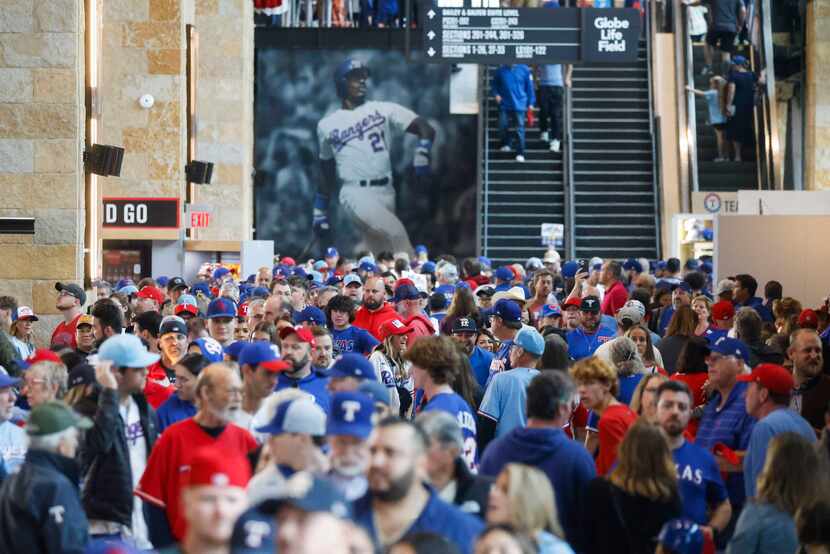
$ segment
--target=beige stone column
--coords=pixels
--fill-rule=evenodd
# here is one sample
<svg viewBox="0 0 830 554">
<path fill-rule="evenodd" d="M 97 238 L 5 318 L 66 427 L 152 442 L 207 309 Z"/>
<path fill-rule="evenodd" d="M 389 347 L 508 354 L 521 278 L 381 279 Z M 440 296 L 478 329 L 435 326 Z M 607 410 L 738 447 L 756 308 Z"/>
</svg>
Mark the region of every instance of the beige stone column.
<svg viewBox="0 0 830 554">
<path fill-rule="evenodd" d="M 84 184 L 81 157 L 84 138 L 84 93 L 83 0 L 0 0 L 0 216 L 35 217 L 35 235 L 0 235 L 0 294 L 15 296 L 21 304 L 32 306 L 41 319 L 35 324 L 36 342 L 45 346 L 52 329 L 61 318 L 55 308 L 55 281 L 83 282 Z"/>
<path fill-rule="evenodd" d="M 830 0 L 811 0 L 807 5 L 806 63 L 807 67 L 805 121 L 805 189 L 810 190 L 830 189 L 830 70 L 830 5 Z"/>
</svg>

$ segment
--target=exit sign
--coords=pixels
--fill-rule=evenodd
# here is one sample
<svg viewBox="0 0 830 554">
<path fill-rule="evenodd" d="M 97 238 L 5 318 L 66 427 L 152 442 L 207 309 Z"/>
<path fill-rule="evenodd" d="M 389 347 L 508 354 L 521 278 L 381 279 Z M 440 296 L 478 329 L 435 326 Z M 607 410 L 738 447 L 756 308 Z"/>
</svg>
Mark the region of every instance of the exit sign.
<svg viewBox="0 0 830 554">
<path fill-rule="evenodd" d="M 207 228 L 210 223 L 210 213 L 206 212 L 196 211 L 190 211 L 190 228 Z"/>
</svg>

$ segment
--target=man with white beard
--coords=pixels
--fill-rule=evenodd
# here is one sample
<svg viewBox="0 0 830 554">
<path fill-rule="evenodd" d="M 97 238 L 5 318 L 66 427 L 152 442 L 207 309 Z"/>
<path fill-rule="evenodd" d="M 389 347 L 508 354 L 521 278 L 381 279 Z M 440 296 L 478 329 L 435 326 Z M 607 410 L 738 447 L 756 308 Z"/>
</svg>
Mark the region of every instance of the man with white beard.
<svg viewBox="0 0 830 554">
<path fill-rule="evenodd" d="M 339 392 L 332 397 L 331 408 L 326 430 L 330 452 L 331 470 L 328 478 L 350 502 L 361 497 L 367 492 L 367 480 L 366 475 L 370 457 L 368 439 L 372 431 L 373 400 L 366 395 L 356 392 Z"/>
</svg>

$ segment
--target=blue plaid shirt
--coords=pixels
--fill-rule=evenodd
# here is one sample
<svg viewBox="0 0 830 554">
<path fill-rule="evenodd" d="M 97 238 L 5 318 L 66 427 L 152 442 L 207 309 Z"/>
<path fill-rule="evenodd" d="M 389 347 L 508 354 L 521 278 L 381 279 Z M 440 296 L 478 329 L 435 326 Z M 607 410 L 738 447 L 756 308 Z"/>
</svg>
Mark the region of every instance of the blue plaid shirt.
<svg viewBox="0 0 830 554">
<path fill-rule="evenodd" d="M 719 409 L 721 398 L 720 392 L 715 392 L 705 407 L 696 436 L 695 444 L 711 452 L 716 444 L 721 443 L 732 450 L 743 451 L 748 448 L 751 434 L 756 420 L 746 413 L 745 398 L 747 383 L 737 382 L 730 393 L 723 407 Z M 729 473 L 725 483 L 734 509 L 743 505 L 745 497 L 743 473 Z"/>
</svg>

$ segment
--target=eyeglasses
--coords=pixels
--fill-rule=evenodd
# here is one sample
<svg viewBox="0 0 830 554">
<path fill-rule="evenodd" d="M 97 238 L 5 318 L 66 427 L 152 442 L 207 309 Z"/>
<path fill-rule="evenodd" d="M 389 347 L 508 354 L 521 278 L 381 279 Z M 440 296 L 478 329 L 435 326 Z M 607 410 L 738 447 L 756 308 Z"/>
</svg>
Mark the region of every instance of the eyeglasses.
<svg viewBox="0 0 830 554">
<path fill-rule="evenodd" d="M 46 384 L 46 379 L 32 378 L 30 379 L 24 379 L 21 384 L 21 390 L 32 387 L 37 384 Z"/>
</svg>

